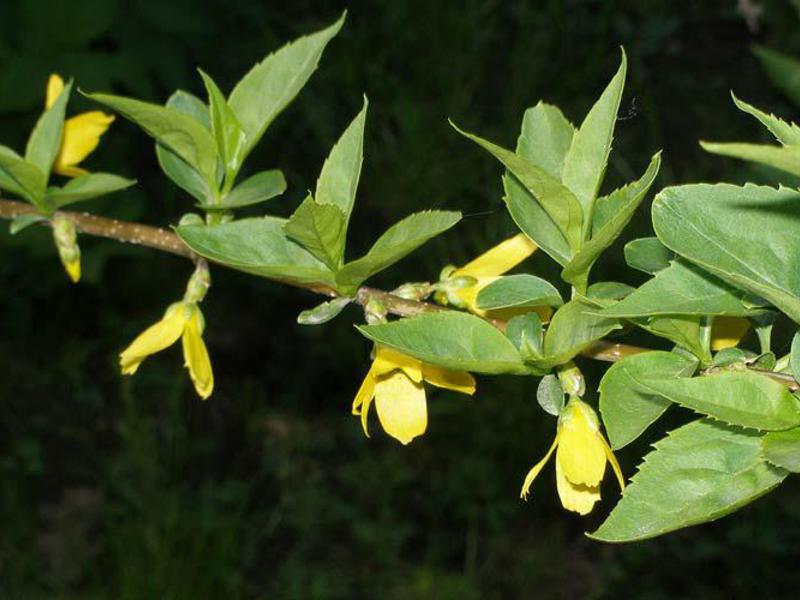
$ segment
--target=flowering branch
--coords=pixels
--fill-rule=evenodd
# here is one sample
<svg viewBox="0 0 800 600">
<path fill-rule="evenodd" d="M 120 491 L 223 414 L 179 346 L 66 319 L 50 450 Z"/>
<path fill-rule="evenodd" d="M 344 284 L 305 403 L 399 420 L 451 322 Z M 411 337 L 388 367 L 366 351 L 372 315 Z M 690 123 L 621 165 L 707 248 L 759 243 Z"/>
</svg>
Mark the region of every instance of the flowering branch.
<svg viewBox="0 0 800 600">
<path fill-rule="evenodd" d="M 78 232 L 90 235 L 143 246 L 198 261 L 197 257 L 174 232 L 164 228 L 70 211 L 60 211 L 55 214 L 72 222 Z M 355 302 L 364 307 L 371 300 L 378 300 L 390 314 L 401 317 L 412 317 L 425 313 L 451 310 L 438 304 L 407 299 L 376 288 L 362 286 L 356 293 Z M 616 362 L 628 356 L 649 351 L 649 348 L 602 340 L 595 342 L 581 353 L 585 357 L 606 362 Z M 0 199 L 0 219 L 12 219 L 27 215 L 38 214 L 36 208 L 24 202 Z M 769 371 L 758 371 L 795 391 L 800 385 L 791 375 Z M 284 282 L 295 287 L 302 287 L 331 297 L 334 293 L 326 287 L 303 286 L 293 282 Z M 486 320 L 499 329 L 504 330 L 506 322 L 496 319 Z M 51 221 L 43 221 L 44 225 Z"/>
</svg>

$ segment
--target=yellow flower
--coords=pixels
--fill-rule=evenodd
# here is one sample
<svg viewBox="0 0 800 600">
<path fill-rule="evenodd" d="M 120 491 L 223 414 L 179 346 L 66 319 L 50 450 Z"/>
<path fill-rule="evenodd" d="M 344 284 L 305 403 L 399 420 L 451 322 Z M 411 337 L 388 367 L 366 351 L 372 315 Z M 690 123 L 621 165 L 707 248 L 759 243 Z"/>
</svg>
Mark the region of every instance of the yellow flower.
<svg viewBox="0 0 800 600">
<path fill-rule="evenodd" d="M 502 242 L 481 255 L 466 265 L 456 270 L 451 274 L 451 278 L 468 276 L 476 279 L 477 283 L 471 286 L 455 290 L 455 294 L 468 308 L 473 313 L 483 317 L 491 317 L 506 320 L 516 315 L 531 311 L 531 308 L 487 311 L 479 309 L 477 305 L 477 296 L 481 289 L 498 279 L 502 275 L 516 266 L 535 252 L 539 247 L 524 235 L 520 233 Z M 541 316 L 543 321 L 547 321 L 552 313 L 550 307 L 537 307 L 533 309 Z"/>
<path fill-rule="evenodd" d="M 622 490 L 626 488 L 620 467 L 613 452 L 600 431 L 597 415 L 590 406 L 577 398 L 573 398 L 567 403 L 558 419 L 557 433 L 554 441 L 544 458 L 531 469 L 525 479 L 521 493 L 523 499 L 527 498 L 532 483 L 556 449 L 556 476 L 557 490 L 564 508 L 586 516 L 600 498 L 600 483 L 605 473 L 606 462 L 610 462 Z"/>
<path fill-rule="evenodd" d="M 711 350 L 716 351 L 737 346 L 750 328 L 750 323 L 747 319 L 740 317 L 716 317 L 713 322 L 711 333 Z"/>
<path fill-rule="evenodd" d="M 96 148 L 99 143 L 100 138 L 114 120 L 114 116 L 106 114 L 100 111 L 91 111 L 66 119 L 64 124 L 60 149 L 53 166 L 53 172 L 70 177 L 76 177 L 87 174 L 86 170 L 77 166 L 82 161 Z M 64 89 L 64 82 L 58 74 L 51 74 L 47 85 L 46 102 L 46 109 L 50 108 Z"/>
<path fill-rule="evenodd" d="M 364 432 L 368 436 L 368 412 L 374 397 L 378 418 L 387 434 L 406 444 L 425 432 L 427 425 L 427 404 L 423 381 L 439 387 L 449 389 L 470 395 L 474 394 L 476 384 L 472 375 L 466 372 L 448 370 L 428 364 L 411 357 L 385 347 L 377 346 L 374 360 L 357 393 L 352 406 L 353 415 L 360 415 Z"/>
<path fill-rule="evenodd" d="M 203 399 L 207 399 L 213 391 L 214 380 L 209 355 L 201 336 L 204 326 L 201 312 L 196 304 L 185 302 L 177 302 L 170 306 L 161 320 L 147 329 L 134 340 L 129 347 L 120 354 L 120 364 L 123 374 L 130 375 L 135 373 L 145 358 L 170 346 L 181 337 L 185 363 L 197 393 Z"/>
</svg>

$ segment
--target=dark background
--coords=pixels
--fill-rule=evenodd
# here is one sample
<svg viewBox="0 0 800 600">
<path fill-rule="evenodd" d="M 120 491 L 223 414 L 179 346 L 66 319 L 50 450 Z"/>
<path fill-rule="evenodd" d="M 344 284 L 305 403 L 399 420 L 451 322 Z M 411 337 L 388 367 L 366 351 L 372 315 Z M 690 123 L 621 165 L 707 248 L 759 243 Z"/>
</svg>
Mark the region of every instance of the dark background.
<svg viewBox="0 0 800 600">
<path fill-rule="evenodd" d="M 619 496 L 613 481 L 604 487 L 605 501 L 585 520 L 559 508 L 551 466 L 543 472 L 528 503 L 517 500 L 522 477 L 551 443 L 555 422 L 535 405 L 535 379 L 509 377 L 481 378 L 475 398 L 429 389 L 430 428 L 424 437 L 403 448 L 374 427 L 368 440 L 350 411 L 351 400 L 369 364 L 369 345 L 351 327 L 361 318 L 354 307 L 324 327 L 296 326 L 295 314 L 320 300 L 309 293 L 222 269 L 213 269 L 214 285 L 204 305 L 217 390 L 207 403 L 196 398 L 176 347 L 147 361 L 135 378 L 120 377 L 115 356 L 181 294 L 191 265 L 183 259 L 100 240 L 81 238 L 85 277 L 79 286 L 69 284 L 44 228 L 11 237 L 2 227 L 0 254 L 0 597 L 13 599 L 398 598 L 706 598 L 795 597 L 800 520 L 800 489 L 792 478 L 778 491 L 723 521 L 636 545 L 612 546 L 589 542 L 582 532 L 596 528 Z M 797 9 L 788 1 L 764 0 L 762 15 L 749 25 L 733 0 L 574 0 L 351 2 L 345 29 L 328 47 L 318 71 L 293 105 L 276 121 L 249 160 L 251 170 L 280 167 L 289 181 L 289 192 L 264 207 L 287 216 L 311 187 L 330 146 L 361 105 L 362 91 L 370 97 L 365 163 L 347 253 L 356 257 L 388 225 L 410 212 L 431 207 L 463 210 L 463 223 L 372 282 L 388 288 L 408 280 L 433 279 L 445 263 L 462 263 L 515 231 L 502 206 L 499 166 L 447 126 L 448 117 L 488 138 L 513 146 L 524 109 L 545 98 L 578 123 L 618 66 L 620 44 L 629 52 L 629 76 L 605 189 L 639 176 L 657 148 L 666 151 L 658 186 L 704 180 L 762 180 L 770 175 L 700 151 L 697 139 L 767 141 L 756 123 L 733 107 L 728 92 L 790 119 L 796 111 L 767 81 L 750 49 L 754 42 L 800 56 Z M 161 103 L 177 86 L 200 94 L 203 88 L 194 68 L 201 65 L 227 91 L 253 63 L 288 40 L 332 22 L 345 6 L 339 2 L 263 2 L 175 0 L 15 1 L 0 2 L 0 138 L 19 151 L 43 103 L 45 81 L 51 70 L 74 77 L 83 90 L 115 91 Z M 190 200 L 158 172 L 151 141 L 130 124 L 118 119 L 86 166 L 140 179 L 135 189 L 84 206 L 93 212 L 167 226 L 192 208 Z M 619 455 L 628 476 L 650 443 L 688 416 L 677 412 Z M 593 274 L 639 284 L 644 278 L 624 267 L 619 243 Z M 526 268 L 554 278 L 553 263 L 541 254 Z M 644 207 L 624 239 L 650 233 Z M 71 115 L 92 105 L 77 95 L 69 107 Z M 592 389 L 603 368 L 586 365 Z"/>
</svg>

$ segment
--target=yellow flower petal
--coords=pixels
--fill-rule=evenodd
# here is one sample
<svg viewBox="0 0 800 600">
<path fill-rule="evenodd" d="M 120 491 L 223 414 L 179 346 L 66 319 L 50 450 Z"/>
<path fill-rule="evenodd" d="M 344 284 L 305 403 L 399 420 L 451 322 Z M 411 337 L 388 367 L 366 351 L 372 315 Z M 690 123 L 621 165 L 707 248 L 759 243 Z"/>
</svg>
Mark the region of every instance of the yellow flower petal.
<svg viewBox="0 0 800 600">
<path fill-rule="evenodd" d="M 712 350 L 717 351 L 727 348 L 737 346 L 749 329 L 750 323 L 747 319 L 739 317 L 718 317 L 713 320 L 711 336 L 711 346 Z"/>
<path fill-rule="evenodd" d="M 388 374 L 396 370 L 402 370 L 410 379 L 416 383 L 422 383 L 422 363 L 417 359 L 383 346 L 376 347 L 376 356 L 373 362 L 374 376 L 380 377 Z"/>
<path fill-rule="evenodd" d="M 474 394 L 476 387 L 476 382 L 474 378 L 470 373 L 462 371 L 457 371 L 446 369 L 426 363 L 422 363 L 422 373 L 424 380 L 433 385 L 438 387 L 453 390 L 462 393 L 471 395 Z"/>
<path fill-rule="evenodd" d="M 120 354 L 120 364 L 123 374 L 131 375 L 135 373 L 142 361 L 147 357 L 168 347 L 177 341 L 182 335 L 186 321 L 186 315 L 181 306 L 176 309 L 169 311 L 162 320 L 149 327 L 134 340 L 129 347 Z"/>
<path fill-rule="evenodd" d="M 572 483 L 565 475 L 561 465 L 556 459 L 556 474 L 557 490 L 563 507 L 568 510 L 584 515 L 589 514 L 593 508 L 594 504 L 601 499 L 599 486 L 590 486 Z"/>
<path fill-rule="evenodd" d="M 361 419 L 362 427 L 366 436 L 369 437 L 368 426 L 368 412 L 375 393 L 375 377 L 374 370 L 372 367 L 367 373 L 359 389 L 356 394 L 352 407 L 352 414 L 356 415 L 360 415 Z"/>
<path fill-rule="evenodd" d="M 523 234 L 519 234 L 497 245 L 453 273 L 452 277 L 469 276 L 476 278 L 498 276 L 513 268 L 537 250 L 538 246 L 531 241 Z"/>
<path fill-rule="evenodd" d="M 404 444 L 408 444 L 416 437 L 424 433 L 427 426 L 427 405 L 423 384 L 414 382 L 403 371 L 395 371 L 389 375 L 377 380 L 375 387 L 375 403 L 378 416 L 382 426 L 386 433 L 395 438 Z"/>
<path fill-rule="evenodd" d="M 59 174 L 73 177 L 80 173 L 85 175 L 86 171 L 77 169 L 76 165 L 86 158 L 98 145 L 100 138 L 114 120 L 114 116 L 98 111 L 90 111 L 65 120 L 60 151 L 54 163 L 53 171 Z"/>
<path fill-rule="evenodd" d="M 559 442 L 559 436 L 557 434 L 550 448 L 546 454 L 528 473 L 525 478 L 522 488 L 520 496 L 523 499 L 527 499 L 530 492 L 530 488 L 533 482 L 549 459 Z"/>
<path fill-rule="evenodd" d="M 64 83 L 62 78 L 57 74 L 51 74 L 48 80 L 46 94 L 46 101 L 45 108 L 47 109 L 51 108 L 64 88 Z"/>
<path fill-rule="evenodd" d="M 602 435 L 598 434 L 603 445 L 607 458 L 611 465 L 620 486 L 621 491 L 624 491 L 626 486 L 620 465 L 613 451 L 608 443 Z"/>
<path fill-rule="evenodd" d="M 197 309 L 194 309 L 191 316 L 185 324 L 182 339 L 182 343 L 185 365 L 188 369 L 197 394 L 204 400 L 210 396 L 213 390 L 214 382 L 212 369 L 209 355 L 200 333 L 199 315 Z"/>
<path fill-rule="evenodd" d="M 80 257 L 76 258 L 78 259 L 67 262 L 62 262 L 68 275 L 73 283 L 78 283 L 80 279 L 81 275 L 81 262 Z"/>
<path fill-rule="evenodd" d="M 591 423 L 584 412 L 588 406 L 579 401 L 572 400 L 565 408 L 559 423 L 559 434 L 560 442 L 556 456 L 556 460 L 563 470 L 564 474 L 571 483 L 594 487 L 598 485 L 604 475 L 607 457 L 596 426 Z"/>
</svg>

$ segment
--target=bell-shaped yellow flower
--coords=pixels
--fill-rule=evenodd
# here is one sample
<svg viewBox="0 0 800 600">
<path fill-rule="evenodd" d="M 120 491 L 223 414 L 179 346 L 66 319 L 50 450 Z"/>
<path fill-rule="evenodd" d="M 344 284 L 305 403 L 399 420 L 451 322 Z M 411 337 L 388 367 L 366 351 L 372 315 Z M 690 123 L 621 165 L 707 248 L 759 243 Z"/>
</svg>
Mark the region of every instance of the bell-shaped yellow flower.
<svg viewBox="0 0 800 600">
<path fill-rule="evenodd" d="M 209 355 L 201 336 L 204 326 L 203 317 L 197 304 L 185 302 L 177 302 L 170 306 L 161 320 L 147 329 L 136 338 L 127 349 L 120 354 L 120 364 L 123 374 L 130 375 L 135 373 L 145 358 L 170 346 L 181 337 L 185 363 L 197 393 L 203 399 L 207 399 L 213 391 L 214 381 Z"/>
<path fill-rule="evenodd" d="M 466 265 L 457 269 L 451 274 L 451 278 L 460 277 L 471 277 L 477 280 L 474 285 L 455 290 L 454 294 L 466 305 L 470 312 L 483 317 L 490 317 L 506 320 L 518 314 L 530 312 L 531 308 L 487 311 L 479 309 L 477 305 L 477 296 L 481 289 L 488 285 L 532 255 L 539 247 L 523 234 L 520 233 L 504 241 L 485 252 Z M 552 313 L 550 307 L 538 307 L 534 309 L 542 318 L 546 322 Z"/>
<path fill-rule="evenodd" d="M 747 319 L 740 317 L 716 317 L 712 323 L 711 334 L 711 350 L 716 351 L 737 346 L 748 331 L 750 327 L 750 323 Z"/>
<path fill-rule="evenodd" d="M 472 375 L 466 372 L 448 370 L 428 364 L 389 348 L 378 346 L 372 365 L 355 397 L 352 408 L 353 415 L 360 415 L 364 432 L 368 437 L 368 412 L 373 399 L 381 425 L 387 434 L 406 444 L 425 432 L 427 425 L 427 404 L 424 386 L 425 381 L 435 386 L 453 390 L 470 395 L 474 394 L 476 384 Z"/>
<path fill-rule="evenodd" d="M 610 462 L 622 490 L 626 487 L 620 467 L 613 452 L 600 431 L 597 415 L 589 405 L 575 397 L 568 402 L 558 419 L 557 432 L 554 442 L 543 459 L 530 470 L 525 479 L 521 493 L 523 499 L 527 498 L 531 485 L 554 451 L 556 451 L 556 476 L 557 490 L 562 504 L 565 509 L 584 515 L 588 514 L 600 497 L 600 483 L 605 473 L 606 463 Z"/>
<path fill-rule="evenodd" d="M 106 114 L 100 111 L 88 111 L 65 120 L 63 129 L 60 149 L 53 164 L 53 172 L 70 177 L 77 177 L 89 173 L 84 169 L 77 166 L 98 146 L 100 138 L 114 120 L 114 116 Z M 51 74 L 47 85 L 46 100 L 46 109 L 50 108 L 64 89 L 64 82 L 58 74 Z"/>
</svg>

